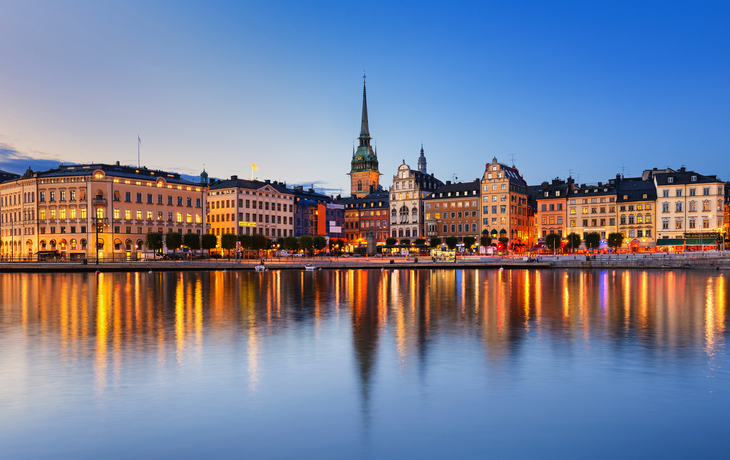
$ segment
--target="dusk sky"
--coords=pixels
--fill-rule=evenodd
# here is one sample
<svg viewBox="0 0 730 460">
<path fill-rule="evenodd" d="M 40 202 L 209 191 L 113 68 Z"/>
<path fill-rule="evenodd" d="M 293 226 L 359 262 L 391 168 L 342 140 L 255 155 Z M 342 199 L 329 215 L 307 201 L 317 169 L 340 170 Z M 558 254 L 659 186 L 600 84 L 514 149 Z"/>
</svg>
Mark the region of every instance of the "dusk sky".
<svg viewBox="0 0 730 460">
<path fill-rule="evenodd" d="M 248 176 L 255 161 L 259 178 L 314 185 L 327 193 L 347 192 L 352 147 L 360 131 L 363 70 L 367 73 L 369 122 L 380 163 L 381 183 L 387 187 L 402 159 L 415 168 L 422 141 L 431 171 L 442 180 L 472 180 L 482 175 L 485 164 L 495 156 L 504 163 L 514 162 L 530 185 L 572 173 L 582 183 L 605 181 L 623 171 L 628 177 L 651 167 L 686 167 L 730 180 L 730 2 L 351 2 L 160 2 L 4 1 L 0 6 L 3 22 L 0 35 L 0 169 L 22 172 L 30 165 L 97 162 L 137 164 L 137 135 L 142 138 L 142 165 L 196 175 L 205 167 L 212 177 Z"/>
</svg>

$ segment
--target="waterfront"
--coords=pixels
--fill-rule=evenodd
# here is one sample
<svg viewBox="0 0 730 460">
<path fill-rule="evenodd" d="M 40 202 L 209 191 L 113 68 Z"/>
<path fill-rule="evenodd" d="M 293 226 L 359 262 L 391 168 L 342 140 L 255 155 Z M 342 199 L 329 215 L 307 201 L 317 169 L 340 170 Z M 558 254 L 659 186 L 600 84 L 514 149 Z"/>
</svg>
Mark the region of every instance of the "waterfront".
<svg viewBox="0 0 730 460">
<path fill-rule="evenodd" d="M 721 455 L 730 405 L 730 378 L 725 340 L 727 335 L 728 273 L 698 270 L 654 271 L 628 270 L 402 270 L 382 272 L 378 270 L 350 270 L 243 272 L 20 274 L 0 274 L 0 444 L 5 458 L 185 458 L 216 457 L 280 458 L 471 458 L 489 454 L 503 458 L 636 458 L 650 456 L 681 458 Z"/>
</svg>

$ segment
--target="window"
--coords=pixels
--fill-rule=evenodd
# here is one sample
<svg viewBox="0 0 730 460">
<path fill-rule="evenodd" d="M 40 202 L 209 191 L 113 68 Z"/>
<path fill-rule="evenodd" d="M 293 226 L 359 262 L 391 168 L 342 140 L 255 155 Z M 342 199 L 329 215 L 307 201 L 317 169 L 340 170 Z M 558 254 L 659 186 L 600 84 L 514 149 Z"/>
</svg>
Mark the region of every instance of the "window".
<svg viewBox="0 0 730 460">
<path fill-rule="evenodd" d="M 147 194 L 147 204 L 153 204 L 153 195 L 151 194 Z"/>
<path fill-rule="evenodd" d="M 703 189 L 703 195 L 708 196 L 710 193 L 710 189 L 711 188 L 707 187 Z"/>
<path fill-rule="evenodd" d="M 142 193 L 136 193 L 136 202 L 138 203 L 142 203 Z"/>
<path fill-rule="evenodd" d="M 676 195 L 677 197 L 681 197 L 682 195 L 682 191 L 681 189 L 677 189 L 676 191 Z"/>
<path fill-rule="evenodd" d="M 676 202 L 675 207 L 676 212 L 682 212 L 683 206 L 682 202 Z"/>
<path fill-rule="evenodd" d="M 662 229 L 664 230 L 668 230 L 669 228 L 669 218 L 663 218 L 662 221 Z"/>
<path fill-rule="evenodd" d="M 663 190 L 663 197 L 669 197 L 669 191 L 670 190 L 667 189 Z"/>
<path fill-rule="evenodd" d="M 125 218 L 126 220 L 130 220 L 131 218 L 131 210 L 127 209 L 125 209 Z"/>
<path fill-rule="evenodd" d="M 668 183 L 673 183 L 673 177 L 668 177 L 667 180 Z"/>
<path fill-rule="evenodd" d="M 675 223 L 675 228 L 676 230 L 680 230 L 683 228 L 682 225 L 682 219 L 680 218 L 676 218 Z"/>
<path fill-rule="evenodd" d="M 689 195 L 691 196 L 695 196 L 696 194 L 696 190 L 697 189 L 693 188 L 688 191 L 690 192 Z"/>
</svg>

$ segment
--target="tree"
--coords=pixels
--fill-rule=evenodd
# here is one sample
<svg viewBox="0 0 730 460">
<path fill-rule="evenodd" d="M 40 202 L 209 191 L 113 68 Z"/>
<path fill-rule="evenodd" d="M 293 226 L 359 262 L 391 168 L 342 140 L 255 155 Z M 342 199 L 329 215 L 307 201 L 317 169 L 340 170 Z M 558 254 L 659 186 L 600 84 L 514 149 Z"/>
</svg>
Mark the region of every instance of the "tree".
<svg viewBox="0 0 730 460">
<path fill-rule="evenodd" d="M 221 248 L 228 251 L 228 259 L 230 259 L 230 251 L 236 247 L 237 235 L 230 233 L 225 233 L 221 235 Z"/>
<path fill-rule="evenodd" d="M 341 239 L 330 239 L 329 244 L 330 251 L 336 254 L 339 254 L 344 247 L 346 243 L 346 241 Z"/>
<path fill-rule="evenodd" d="M 210 259 L 210 249 L 215 248 L 217 243 L 217 239 L 215 235 L 210 233 L 205 233 L 207 234 L 202 235 L 201 242 L 201 246 L 204 250 L 208 250 L 208 256 Z"/>
<path fill-rule="evenodd" d="M 298 242 L 300 250 L 301 249 L 307 251 L 311 251 L 313 247 L 313 239 L 311 236 L 307 235 L 302 235 L 301 237 L 300 235 Z"/>
<path fill-rule="evenodd" d="M 450 236 L 445 238 L 445 243 L 450 250 L 454 250 L 456 247 L 458 243 L 458 238 L 454 236 Z"/>
<path fill-rule="evenodd" d="M 386 245 L 389 246 L 395 246 L 397 243 L 397 239 L 394 237 L 388 237 L 390 238 L 386 238 Z"/>
<path fill-rule="evenodd" d="M 614 232 L 616 233 L 610 233 L 608 236 L 608 246 L 613 248 L 615 250 L 622 246 L 624 238 L 623 234 L 619 232 Z"/>
<path fill-rule="evenodd" d="M 264 236 L 264 235 L 259 233 L 251 234 L 251 241 L 250 248 L 257 251 L 257 258 L 259 255 L 259 251 L 267 249 L 269 246 L 269 239 Z"/>
<path fill-rule="evenodd" d="M 426 244 L 426 240 L 423 238 L 417 238 L 414 242 L 415 245 L 417 246 L 421 246 Z"/>
<path fill-rule="evenodd" d="M 166 234 L 165 239 L 165 244 L 168 249 L 172 249 L 174 254 L 176 254 L 176 250 L 181 248 L 182 242 L 182 236 L 179 232 L 171 231 Z"/>
<path fill-rule="evenodd" d="M 547 247 L 551 250 L 555 250 L 556 249 L 560 246 L 562 238 L 558 234 L 551 232 L 551 233 L 547 235 L 545 239 Z"/>
<path fill-rule="evenodd" d="M 400 242 L 401 245 L 404 246 L 410 246 L 410 239 L 401 239 Z"/>
<path fill-rule="evenodd" d="M 164 245 L 163 236 L 163 232 L 148 232 L 146 239 L 146 247 L 154 251 L 158 251 L 162 249 Z"/>
<path fill-rule="evenodd" d="M 491 246 L 492 241 L 491 237 L 484 230 L 480 238 L 480 245 L 485 247 L 490 246 Z"/>
<path fill-rule="evenodd" d="M 581 243 L 581 239 L 580 236 L 575 233 L 570 233 L 567 237 L 566 247 L 567 247 L 574 251 L 574 250 L 579 248 Z"/>
<path fill-rule="evenodd" d="M 597 249 L 600 244 L 600 234 L 596 232 L 589 232 L 584 235 L 584 240 L 587 248 L 591 249 Z"/>
<path fill-rule="evenodd" d="M 471 236 L 467 236 L 463 238 L 463 243 L 465 247 L 465 248 L 470 249 L 473 247 L 476 242 L 476 238 Z"/>
<path fill-rule="evenodd" d="M 324 249 L 327 245 L 327 240 L 324 236 L 320 235 L 318 235 L 313 238 L 313 246 L 316 251 L 320 251 Z"/>
<path fill-rule="evenodd" d="M 281 245 L 282 248 L 287 250 L 290 251 L 296 251 L 298 248 L 298 241 L 296 237 L 292 236 L 288 236 L 284 238 L 283 239 Z"/>
<path fill-rule="evenodd" d="M 199 250 L 200 248 L 200 236 L 196 233 L 186 233 L 183 237 L 183 245 L 187 247 L 192 251 Z"/>
<path fill-rule="evenodd" d="M 429 246 L 432 248 L 436 248 L 440 246 L 442 242 L 441 238 L 436 237 L 432 237 L 429 242 Z"/>
<path fill-rule="evenodd" d="M 241 234 L 243 235 L 238 235 L 237 240 L 241 242 L 241 247 L 244 249 L 251 249 L 252 247 L 252 236 L 249 234 Z"/>
</svg>

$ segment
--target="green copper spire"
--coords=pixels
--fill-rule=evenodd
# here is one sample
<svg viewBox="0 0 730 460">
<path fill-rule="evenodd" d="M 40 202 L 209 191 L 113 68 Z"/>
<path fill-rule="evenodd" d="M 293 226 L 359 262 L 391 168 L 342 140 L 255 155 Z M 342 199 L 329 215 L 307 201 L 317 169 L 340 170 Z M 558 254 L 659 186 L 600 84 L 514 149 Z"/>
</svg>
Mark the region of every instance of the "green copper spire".
<svg viewBox="0 0 730 460">
<path fill-rule="evenodd" d="M 360 141 L 360 146 L 369 145 L 370 138 L 369 129 L 367 109 L 366 90 L 365 82 L 364 81 L 363 94 L 362 119 L 361 120 L 361 132 L 359 137 Z"/>
</svg>

